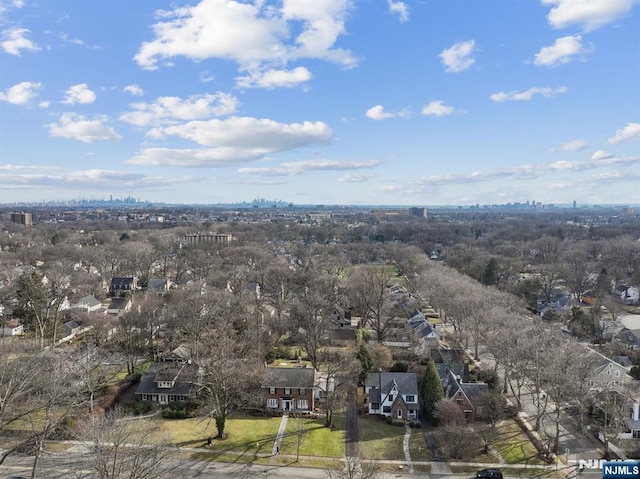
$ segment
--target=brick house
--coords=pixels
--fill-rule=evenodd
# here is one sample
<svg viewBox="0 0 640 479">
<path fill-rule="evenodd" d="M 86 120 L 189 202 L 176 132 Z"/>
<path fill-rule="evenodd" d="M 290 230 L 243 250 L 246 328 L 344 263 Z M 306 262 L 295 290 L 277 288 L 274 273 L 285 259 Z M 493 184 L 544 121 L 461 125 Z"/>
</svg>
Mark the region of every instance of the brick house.
<svg viewBox="0 0 640 479">
<path fill-rule="evenodd" d="M 402 420 L 414 420 L 418 418 L 419 409 L 417 377 L 415 373 L 384 372 L 380 373 L 369 373 L 365 382 L 365 393 L 368 399 L 368 413 L 374 415 L 380 415 Z"/>
<path fill-rule="evenodd" d="M 302 412 L 313 411 L 315 406 L 314 389 L 316 372 L 314 368 L 310 367 L 282 368 L 272 367 L 267 367 L 264 374 L 261 386 L 265 400 L 267 410 L 289 412 Z"/>
<path fill-rule="evenodd" d="M 475 420 L 480 411 L 475 403 L 476 398 L 481 394 L 488 391 L 488 384 L 484 383 L 464 383 L 452 370 L 447 370 L 445 376 L 442 380 L 442 384 L 446 400 L 453 402 L 460 408 L 467 420 Z"/>
</svg>

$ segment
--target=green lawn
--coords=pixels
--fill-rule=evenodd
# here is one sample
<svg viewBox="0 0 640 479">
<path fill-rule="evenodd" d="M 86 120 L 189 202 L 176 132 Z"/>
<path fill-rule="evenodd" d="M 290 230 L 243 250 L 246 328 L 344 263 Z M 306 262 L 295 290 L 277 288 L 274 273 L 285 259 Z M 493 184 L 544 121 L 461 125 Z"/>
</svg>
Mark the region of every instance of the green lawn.
<svg viewBox="0 0 640 479">
<path fill-rule="evenodd" d="M 430 459 L 424 436 L 422 429 L 418 428 L 411 428 L 411 435 L 409 445 L 410 452 L 412 461 L 429 461 Z"/>
<path fill-rule="evenodd" d="M 225 427 L 225 440 L 214 439 L 210 449 L 219 453 L 230 451 L 247 453 L 262 452 L 270 452 L 275 439 L 280 421 L 280 417 L 258 417 L 238 415 L 227 419 Z M 177 420 L 171 420 L 158 418 L 153 419 L 159 427 L 159 434 L 165 435 L 170 443 L 184 447 L 201 447 L 205 445 L 208 437 L 215 437 L 217 433 L 214 420 L 206 418 L 196 418 Z"/>
<path fill-rule="evenodd" d="M 334 425 L 336 426 L 333 430 L 324 426 L 324 418 L 312 419 L 307 419 L 289 418 L 288 421 L 280 452 L 285 455 L 296 455 L 297 451 L 298 438 L 302 436 L 300 451 L 300 455 L 305 456 L 338 457 L 344 456 L 345 450 L 345 420 L 344 416 L 334 416 Z"/>
<path fill-rule="evenodd" d="M 508 464 L 544 464 L 537 456 L 537 450 L 520 428 L 512 419 L 507 421 L 502 421 L 497 427 L 499 432 L 495 441 L 493 441 L 493 446 L 502 456 Z"/>
<path fill-rule="evenodd" d="M 359 416 L 358 426 L 359 428 L 359 445 L 361 457 L 368 459 L 405 460 L 402 444 L 405 432 L 405 428 L 401 426 L 395 426 L 386 424 L 386 422 L 377 417 L 373 416 Z"/>
</svg>

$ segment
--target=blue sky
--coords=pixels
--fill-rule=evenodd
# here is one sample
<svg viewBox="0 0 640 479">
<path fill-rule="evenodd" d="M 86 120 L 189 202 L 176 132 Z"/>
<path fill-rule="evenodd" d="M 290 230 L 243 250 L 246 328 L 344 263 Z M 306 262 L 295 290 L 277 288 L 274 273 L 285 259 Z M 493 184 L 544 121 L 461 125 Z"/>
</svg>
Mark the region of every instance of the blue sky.
<svg viewBox="0 0 640 479">
<path fill-rule="evenodd" d="M 134 195 L 144 200 L 189 203 L 233 202 L 261 197 L 298 203 L 426 205 L 522 202 L 601 204 L 640 204 L 640 9 L 638 0 L 227 0 L 155 1 L 0 0 L 0 203 Z"/>
</svg>

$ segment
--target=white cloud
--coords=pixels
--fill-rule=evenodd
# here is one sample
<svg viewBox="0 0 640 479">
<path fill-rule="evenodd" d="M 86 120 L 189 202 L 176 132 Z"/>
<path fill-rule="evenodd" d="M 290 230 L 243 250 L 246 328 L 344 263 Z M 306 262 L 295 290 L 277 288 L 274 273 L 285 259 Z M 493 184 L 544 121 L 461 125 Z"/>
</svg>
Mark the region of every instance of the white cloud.
<svg viewBox="0 0 640 479">
<path fill-rule="evenodd" d="M 565 143 L 559 148 L 553 148 L 549 150 L 552 152 L 574 152 L 582 150 L 588 148 L 588 143 L 583 140 L 574 140 L 569 142 Z"/>
<path fill-rule="evenodd" d="M 381 164 L 379 160 L 361 161 L 343 161 L 323 159 L 316 159 L 312 160 L 306 160 L 294 162 L 285 162 L 275 167 L 240 168 L 238 172 L 249 175 L 256 176 L 290 176 L 299 175 L 309 171 L 338 171 L 367 169 L 375 167 Z"/>
<path fill-rule="evenodd" d="M 592 52 L 582 46 L 582 39 L 581 35 L 575 35 L 571 36 L 567 36 L 556 39 L 552 46 L 543 47 L 534 57 L 534 65 L 551 67 L 556 65 L 569 63 L 574 56 L 578 55 L 582 55 Z"/>
<path fill-rule="evenodd" d="M 107 118 L 103 116 L 99 116 L 92 120 L 89 120 L 82 116 L 74 113 L 65 113 L 60 116 L 59 123 L 52 123 L 47 125 L 49 129 L 49 135 L 53 137 L 59 137 L 79 140 L 85 143 L 91 143 L 97 141 L 113 141 L 120 140 L 121 136 L 112 128 L 106 125 Z"/>
<path fill-rule="evenodd" d="M 609 159 L 613 157 L 614 156 L 610 153 L 603 150 L 598 150 L 592 155 L 591 159 L 597 162 L 598 161 Z"/>
<path fill-rule="evenodd" d="M 292 70 L 278 70 L 272 69 L 264 71 L 251 71 L 247 76 L 236 77 L 237 86 L 241 88 L 261 88 L 270 89 L 282 87 L 291 88 L 303 83 L 308 82 L 312 77 L 311 71 L 304 67 L 298 67 Z"/>
<path fill-rule="evenodd" d="M 96 93 L 89 89 L 86 83 L 71 86 L 66 92 L 65 98 L 61 103 L 68 104 L 90 104 L 94 103 L 96 99 Z"/>
<path fill-rule="evenodd" d="M 455 108 L 453 107 L 444 105 L 444 102 L 440 100 L 435 100 L 424 106 L 421 112 L 423 115 L 440 117 L 449 115 L 455 112 Z"/>
<path fill-rule="evenodd" d="M 256 149 L 245 149 L 225 147 L 217 148 L 195 149 L 146 148 L 129 160 L 125 160 L 125 163 L 138 165 L 155 166 L 198 167 L 222 167 L 243 164 L 261 159 L 264 155 L 264 151 Z"/>
<path fill-rule="evenodd" d="M 2 32 L 2 40 L 0 43 L 0 47 L 7 53 L 12 55 L 21 56 L 22 51 L 36 51 L 40 50 L 40 47 L 26 37 L 30 32 L 30 30 L 22 28 L 12 28 Z"/>
<path fill-rule="evenodd" d="M 384 107 L 381 105 L 376 105 L 366 110 L 366 116 L 369 118 L 377 121 L 393 117 L 394 115 L 391 113 L 384 111 Z"/>
<path fill-rule="evenodd" d="M 128 85 L 123 88 L 123 91 L 129 93 L 134 96 L 140 96 L 144 95 L 144 92 L 140 85 L 136 84 L 130 84 L 132 85 Z"/>
<path fill-rule="evenodd" d="M 468 41 L 456 43 L 450 47 L 443 50 L 439 55 L 446 71 L 455 73 L 464 71 L 471 67 L 475 61 L 473 55 L 475 48 L 475 40 L 470 40 Z"/>
<path fill-rule="evenodd" d="M 549 98 L 559 94 L 565 93 L 569 90 L 563 86 L 558 88 L 540 87 L 534 87 L 522 92 L 513 91 L 509 92 L 501 92 L 490 95 L 491 99 L 496 102 L 515 101 L 530 101 L 536 95 L 541 95 L 544 97 Z"/>
<path fill-rule="evenodd" d="M 206 121 L 194 121 L 179 125 L 157 128 L 151 131 L 155 138 L 162 138 L 169 134 L 192 141 L 209 148 L 199 149 L 183 149 L 147 148 L 126 163 L 163 166 L 209 167 L 236 165 L 259 160 L 271 153 L 286 151 L 328 142 L 332 135 L 331 129 L 324 122 L 309 122 L 285 124 L 266 119 L 259 119 L 248 117 L 232 117 L 224 120 L 214 119 Z"/>
<path fill-rule="evenodd" d="M 234 0 L 201 0 L 197 5 L 178 7 L 173 10 L 158 12 L 159 22 L 153 26 L 154 39 L 143 43 L 134 57 L 139 66 L 146 69 L 157 69 L 159 60 L 182 56 L 198 61 L 215 58 L 235 61 L 242 70 L 270 71 L 277 64 L 280 69 L 290 61 L 302 59 L 321 59 L 349 67 L 353 66 L 358 62 L 349 51 L 335 47 L 338 37 L 345 33 L 345 20 L 353 0 L 284 0 L 280 8 L 262 1 L 247 3 Z M 292 39 L 292 32 L 298 34 Z M 268 82 L 271 87 L 277 86 Z"/>
<path fill-rule="evenodd" d="M 134 103 L 129 106 L 134 110 L 123 114 L 119 118 L 120 120 L 138 126 L 158 125 L 178 121 L 188 121 L 209 118 L 213 116 L 224 116 L 234 113 L 237 109 L 238 101 L 235 96 L 221 92 L 215 94 L 193 95 L 185 99 L 177 97 L 159 97 L 152 103 Z"/>
<path fill-rule="evenodd" d="M 42 89 L 42 84 L 38 82 L 21 82 L 9 88 L 4 92 L 0 92 L 0 101 L 2 101 L 16 105 L 25 105 L 30 103 L 38 94 L 38 90 Z"/>
<path fill-rule="evenodd" d="M 388 4 L 390 12 L 398 15 L 401 23 L 403 23 L 409 20 L 409 9 L 406 3 L 400 1 L 388 0 Z"/>
<path fill-rule="evenodd" d="M 640 123 L 629 122 L 624 128 L 617 130 L 615 135 L 613 137 L 609 138 L 607 142 L 610 144 L 615 144 L 640 138 Z"/>
<path fill-rule="evenodd" d="M 612 22 L 630 13 L 636 0 L 542 0 L 542 4 L 553 5 L 547 17 L 549 24 L 556 28 L 561 29 L 576 24 L 580 26 L 586 31 L 592 31 L 604 25 Z"/>
<path fill-rule="evenodd" d="M 368 174 L 352 173 L 348 173 L 337 179 L 339 183 L 362 182 L 368 181 L 370 179 L 374 177 L 374 175 Z"/>
<path fill-rule="evenodd" d="M 270 152 L 283 151 L 328 142 L 332 136 L 332 132 L 328 125 L 322 122 L 282 123 L 267 119 L 258 119 L 250 117 L 232 117 L 224 120 L 214 119 L 206 121 L 194 121 L 181 125 L 170 126 L 162 129 L 163 134 L 176 136 L 193 141 L 204 146 L 221 146 L 246 149 L 255 149 L 264 150 L 265 154 Z"/>
<path fill-rule="evenodd" d="M 376 105 L 366 110 L 365 115 L 370 119 L 378 121 L 385 119 L 396 117 L 407 117 L 411 114 L 408 109 L 404 109 L 399 111 L 393 112 L 389 112 L 385 111 L 383 105 Z"/>
</svg>

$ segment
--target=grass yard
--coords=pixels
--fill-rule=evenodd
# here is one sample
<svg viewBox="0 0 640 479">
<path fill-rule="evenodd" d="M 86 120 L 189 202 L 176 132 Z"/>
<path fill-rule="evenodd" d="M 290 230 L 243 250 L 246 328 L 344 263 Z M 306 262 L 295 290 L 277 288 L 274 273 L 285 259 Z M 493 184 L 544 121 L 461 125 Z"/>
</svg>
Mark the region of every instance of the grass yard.
<svg viewBox="0 0 640 479">
<path fill-rule="evenodd" d="M 254 452 L 270 452 L 275 439 L 280 421 L 280 417 L 259 417 L 238 415 L 227 419 L 225 427 L 225 440 L 214 439 L 209 450 L 222 454 L 231 451 L 253 456 Z M 159 429 L 159 434 L 167 437 L 170 443 L 182 447 L 205 447 L 208 437 L 215 437 L 217 433 L 214 420 L 207 418 L 194 418 L 178 420 L 170 420 L 158 418 L 153 418 Z"/>
<path fill-rule="evenodd" d="M 412 461 L 422 462 L 423 461 L 428 461 L 432 459 L 430 459 L 424 436 L 422 429 L 418 428 L 411 428 L 411 435 L 409 444 L 409 448 Z"/>
<path fill-rule="evenodd" d="M 324 426 L 324 418 L 313 419 L 295 418 L 288 418 L 287 425 L 281 448 L 280 453 L 286 455 L 296 455 L 298 439 L 302 435 L 300 450 L 300 456 L 339 457 L 344 456 L 345 450 L 345 429 L 346 425 L 344 416 L 334 416 L 334 421 L 335 429 L 332 430 Z M 301 435 L 297 433 L 301 427 Z"/>
<path fill-rule="evenodd" d="M 386 422 L 376 417 L 363 416 L 358 417 L 359 439 L 359 446 L 361 457 L 368 459 L 397 460 L 405 460 L 402 444 L 405 432 L 405 428 L 401 426 L 395 426 L 386 424 Z"/>
<path fill-rule="evenodd" d="M 537 455 L 537 450 L 522 431 L 515 421 L 510 420 L 500 422 L 497 427 L 498 429 L 498 436 L 492 444 L 508 464 L 531 464 L 542 465 L 545 463 L 539 459 Z"/>
</svg>

